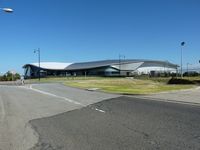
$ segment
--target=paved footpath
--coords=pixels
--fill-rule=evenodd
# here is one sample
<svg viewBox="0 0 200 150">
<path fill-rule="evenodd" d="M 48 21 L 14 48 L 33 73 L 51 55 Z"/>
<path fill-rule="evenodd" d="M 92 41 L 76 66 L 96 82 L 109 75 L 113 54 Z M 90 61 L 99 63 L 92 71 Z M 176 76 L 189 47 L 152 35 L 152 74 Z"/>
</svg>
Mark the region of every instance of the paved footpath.
<svg viewBox="0 0 200 150">
<path fill-rule="evenodd" d="M 200 87 L 195 88 L 186 90 L 185 90 L 169 92 L 166 92 L 155 94 L 144 96 L 142 97 L 149 99 L 149 98 L 154 99 L 165 101 L 185 103 L 191 104 L 200 105 Z"/>
</svg>

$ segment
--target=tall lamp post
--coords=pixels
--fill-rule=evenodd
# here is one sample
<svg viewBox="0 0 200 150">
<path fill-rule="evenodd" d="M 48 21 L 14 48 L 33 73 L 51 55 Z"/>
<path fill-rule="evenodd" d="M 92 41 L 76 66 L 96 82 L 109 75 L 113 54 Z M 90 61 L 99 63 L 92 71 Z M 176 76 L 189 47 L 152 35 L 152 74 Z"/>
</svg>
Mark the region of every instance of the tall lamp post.
<svg viewBox="0 0 200 150">
<path fill-rule="evenodd" d="M 200 76 L 200 72 L 199 70 L 199 74 Z M 200 59 L 199 62 L 200 64 Z"/>
<path fill-rule="evenodd" d="M 34 53 L 38 53 L 38 59 L 39 71 L 38 70 L 39 73 L 38 78 L 40 82 L 40 49 L 39 48 L 35 50 L 34 49 Z"/>
<path fill-rule="evenodd" d="M 192 65 L 189 63 L 187 63 L 187 75 L 189 78 L 189 65 Z"/>
<path fill-rule="evenodd" d="M 185 44 L 185 42 L 181 42 L 181 78 L 183 78 L 182 67 L 182 53 L 183 47 Z"/>
<path fill-rule="evenodd" d="M 7 13 L 12 13 L 13 11 L 13 9 L 9 8 L 0 8 L 0 10 L 1 10 Z M 12 82 L 14 79 L 14 75 L 13 77 L 14 72 L 10 72 L 12 73 Z"/>
<path fill-rule="evenodd" d="M 125 61 L 125 55 L 123 55 L 119 54 L 119 76 L 121 76 L 121 58 L 124 58 Z"/>
<path fill-rule="evenodd" d="M 7 13 L 12 13 L 13 11 L 13 9 L 9 8 L 0 8 L 0 10 L 2 10 Z"/>
</svg>

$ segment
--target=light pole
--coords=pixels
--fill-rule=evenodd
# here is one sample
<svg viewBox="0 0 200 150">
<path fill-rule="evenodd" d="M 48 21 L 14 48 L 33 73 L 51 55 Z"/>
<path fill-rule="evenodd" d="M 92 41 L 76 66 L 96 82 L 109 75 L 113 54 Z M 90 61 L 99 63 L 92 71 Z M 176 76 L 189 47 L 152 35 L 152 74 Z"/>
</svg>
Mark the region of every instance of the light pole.
<svg viewBox="0 0 200 150">
<path fill-rule="evenodd" d="M 34 53 L 38 53 L 38 61 L 39 69 L 39 73 L 38 78 L 40 82 L 40 49 L 39 48 L 35 50 L 34 49 Z"/>
<path fill-rule="evenodd" d="M 7 13 L 12 13 L 13 11 L 13 9 L 9 8 L 0 8 L 0 10 L 1 10 Z M 12 76 L 12 82 L 14 79 L 13 72 L 11 72 Z"/>
<path fill-rule="evenodd" d="M 119 76 L 121 76 L 121 57 L 123 57 L 125 61 L 125 55 L 123 55 L 119 54 Z"/>
<path fill-rule="evenodd" d="M 182 67 L 182 53 L 183 47 L 185 44 L 185 42 L 181 42 L 181 78 L 183 78 Z"/>
<path fill-rule="evenodd" d="M 13 9 L 9 8 L 0 8 L 2 10 L 7 13 L 12 13 L 13 11 Z"/>
<path fill-rule="evenodd" d="M 199 74 L 200 76 L 200 72 L 199 70 Z M 200 64 L 200 59 L 199 62 Z"/>
<path fill-rule="evenodd" d="M 192 65 L 189 63 L 187 63 L 187 75 L 189 78 L 189 65 Z"/>
</svg>

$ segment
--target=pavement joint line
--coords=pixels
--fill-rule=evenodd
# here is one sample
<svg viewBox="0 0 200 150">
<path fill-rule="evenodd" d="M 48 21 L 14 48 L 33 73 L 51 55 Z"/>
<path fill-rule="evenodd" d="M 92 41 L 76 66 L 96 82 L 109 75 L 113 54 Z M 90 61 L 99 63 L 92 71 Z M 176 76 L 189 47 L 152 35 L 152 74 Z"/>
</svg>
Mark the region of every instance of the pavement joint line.
<svg viewBox="0 0 200 150">
<path fill-rule="evenodd" d="M 47 92 L 33 88 L 31 84 L 29 87 L 22 86 L 24 87 L 21 86 L 19 87 L 29 89 L 39 93 L 47 95 L 58 98 L 63 99 L 71 103 L 85 107 L 87 107 L 87 105 L 85 105 L 79 102 L 75 101 L 71 99 L 69 99 L 65 97 L 60 96 Z M 90 107 L 90 108 L 102 113 L 105 113 L 105 111 L 97 108 Z"/>
</svg>

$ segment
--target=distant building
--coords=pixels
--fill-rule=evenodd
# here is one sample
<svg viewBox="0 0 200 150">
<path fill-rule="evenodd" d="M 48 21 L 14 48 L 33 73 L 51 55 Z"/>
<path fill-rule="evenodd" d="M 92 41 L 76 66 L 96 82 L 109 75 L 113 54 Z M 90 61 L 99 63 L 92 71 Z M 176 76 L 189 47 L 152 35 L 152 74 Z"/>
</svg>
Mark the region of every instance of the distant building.
<svg viewBox="0 0 200 150">
<path fill-rule="evenodd" d="M 84 75 L 91 76 L 128 76 L 139 75 L 143 74 L 154 75 L 158 73 L 176 73 L 178 66 L 167 61 L 147 60 L 132 59 L 128 59 L 126 60 L 111 60 L 93 61 L 89 62 L 71 63 L 48 62 L 41 62 L 40 65 L 40 70 L 39 68 L 39 64 L 37 63 L 26 64 L 23 66 L 24 70 L 24 74 L 25 78 L 35 78 L 39 76 L 39 69 L 40 71 L 40 77 L 51 76 L 86 76 Z"/>
</svg>

